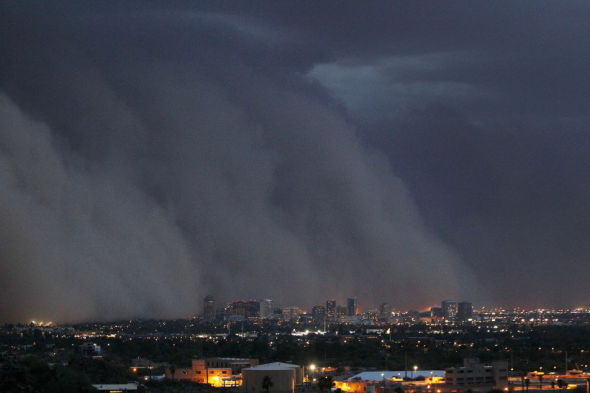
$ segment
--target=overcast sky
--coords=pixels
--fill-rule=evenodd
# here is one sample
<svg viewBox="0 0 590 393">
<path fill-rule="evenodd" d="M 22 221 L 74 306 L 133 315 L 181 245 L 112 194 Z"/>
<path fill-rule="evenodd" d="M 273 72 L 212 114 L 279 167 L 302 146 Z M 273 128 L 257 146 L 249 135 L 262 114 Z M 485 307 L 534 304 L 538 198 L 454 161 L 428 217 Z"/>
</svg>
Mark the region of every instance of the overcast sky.
<svg viewBox="0 0 590 393">
<path fill-rule="evenodd" d="M 292 1 L 33 2 L 5 1 L 0 4 L 0 283 L 0 320 L 50 319 L 64 321 L 142 317 L 181 317 L 199 313 L 205 294 L 223 301 L 241 298 L 271 298 L 283 306 L 321 304 L 327 299 L 357 296 L 364 311 L 386 301 L 396 309 L 425 308 L 446 299 L 471 300 L 477 305 L 578 306 L 590 304 L 590 51 L 590 3 L 583 1 L 467 1 L 424 2 Z"/>
</svg>

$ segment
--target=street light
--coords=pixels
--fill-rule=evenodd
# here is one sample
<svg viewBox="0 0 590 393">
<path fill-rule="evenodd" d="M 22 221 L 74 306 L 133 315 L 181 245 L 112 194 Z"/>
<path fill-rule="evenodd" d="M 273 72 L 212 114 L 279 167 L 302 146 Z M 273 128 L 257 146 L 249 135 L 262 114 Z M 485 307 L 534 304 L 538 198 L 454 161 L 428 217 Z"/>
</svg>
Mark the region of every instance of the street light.
<svg viewBox="0 0 590 393">
<path fill-rule="evenodd" d="M 418 369 L 418 367 L 419 366 L 415 365 L 413 367 L 413 373 L 412 377 L 415 378 L 415 373 Z"/>
<path fill-rule="evenodd" d="M 311 374 L 311 381 L 313 381 L 313 375 L 316 369 L 316 365 L 312 363 L 312 364 L 309 365 L 308 369 L 310 370 Z M 309 377 L 308 375 L 308 379 L 310 379 Z"/>
</svg>

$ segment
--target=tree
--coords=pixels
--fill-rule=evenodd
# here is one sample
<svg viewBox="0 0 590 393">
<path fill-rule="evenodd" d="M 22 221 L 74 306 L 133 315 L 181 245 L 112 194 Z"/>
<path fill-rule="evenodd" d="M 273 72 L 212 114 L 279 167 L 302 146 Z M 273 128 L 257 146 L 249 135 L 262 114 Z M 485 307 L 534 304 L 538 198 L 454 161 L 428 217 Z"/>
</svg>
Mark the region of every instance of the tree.
<svg viewBox="0 0 590 393">
<path fill-rule="evenodd" d="M 573 389 L 573 393 L 585 393 L 586 391 L 587 390 L 583 387 L 581 386 L 577 386 Z"/>
<path fill-rule="evenodd" d="M 333 378 L 332 376 L 323 376 L 318 379 L 318 381 L 317 385 L 319 389 L 322 393 L 327 389 L 331 389 L 334 385 Z"/>
<path fill-rule="evenodd" d="M 270 377 L 268 376 L 264 376 L 262 382 L 262 388 L 266 393 L 270 393 L 270 389 L 273 385 L 273 383 Z"/>
</svg>

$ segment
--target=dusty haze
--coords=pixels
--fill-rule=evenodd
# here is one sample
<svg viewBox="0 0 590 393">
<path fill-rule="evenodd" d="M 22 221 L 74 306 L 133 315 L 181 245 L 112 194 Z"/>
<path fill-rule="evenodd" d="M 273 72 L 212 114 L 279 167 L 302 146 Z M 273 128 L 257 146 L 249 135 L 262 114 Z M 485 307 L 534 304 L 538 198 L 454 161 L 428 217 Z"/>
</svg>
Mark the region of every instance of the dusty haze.
<svg viewBox="0 0 590 393">
<path fill-rule="evenodd" d="M 540 65 L 558 93 L 539 98 L 534 64 L 552 51 L 543 22 L 500 51 L 505 35 L 517 35 L 521 21 L 507 10 L 453 5 L 455 23 L 437 20 L 437 13 L 407 7 L 366 10 L 366 21 L 357 20 L 353 3 L 335 11 L 303 2 L 292 9 L 276 6 L 221 8 L 203 1 L 199 8 L 154 1 L 140 8 L 124 2 L 46 8 L 24 4 L 3 4 L 0 74 L 0 288 L 0 320 L 12 321 L 36 318 L 64 321 L 142 317 L 183 317 L 199 312 L 203 295 L 212 294 L 221 300 L 241 298 L 273 298 L 278 304 L 310 306 L 330 298 L 357 296 L 365 309 L 387 300 L 396 308 L 424 307 L 449 297 L 478 303 L 573 305 L 589 300 L 585 290 L 588 224 L 588 133 L 584 126 L 589 95 L 569 80 L 587 59 L 581 43 L 561 46 L 562 58 L 571 58 L 570 73 L 555 81 L 561 63 Z M 554 35 L 576 12 L 561 19 L 540 12 L 539 20 L 553 23 Z M 505 63 L 506 52 L 518 53 L 520 46 L 532 48 L 518 63 Z M 578 273 L 567 295 L 556 289 L 567 277 L 567 269 Z M 520 89 L 493 80 L 503 73 L 524 81 Z M 539 281 L 550 274 L 557 287 L 541 290 Z M 469 35 L 471 17 L 482 22 L 479 34 Z M 584 37 L 575 22 L 564 38 Z M 491 21 L 510 22 L 503 33 L 495 31 Z M 392 25 L 382 15 L 389 13 L 397 22 Z"/>
</svg>

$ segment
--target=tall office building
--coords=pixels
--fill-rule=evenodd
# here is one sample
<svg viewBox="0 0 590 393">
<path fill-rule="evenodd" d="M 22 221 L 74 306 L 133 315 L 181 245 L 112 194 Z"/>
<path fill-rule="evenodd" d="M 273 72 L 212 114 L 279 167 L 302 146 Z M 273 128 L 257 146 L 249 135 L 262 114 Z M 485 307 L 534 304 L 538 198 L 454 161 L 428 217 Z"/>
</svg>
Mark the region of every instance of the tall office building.
<svg viewBox="0 0 590 393">
<path fill-rule="evenodd" d="M 347 301 L 347 315 L 349 316 L 353 316 L 357 314 L 357 300 L 354 296 L 353 298 L 348 298 Z"/>
<path fill-rule="evenodd" d="M 336 300 L 327 300 L 326 303 L 326 315 L 328 319 L 333 320 L 336 318 L 336 314 L 337 308 Z"/>
<path fill-rule="evenodd" d="M 282 308 L 282 317 L 284 321 L 292 321 L 290 322 L 297 321 L 297 320 L 302 312 L 300 308 L 296 306 L 289 306 L 291 307 L 286 307 Z"/>
<path fill-rule="evenodd" d="M 458 305 L 457 319 L 463 321 L 470 320 L 473 316 L 473 307 L 472 303 L 468 302 L 459 302 Z"/>
<path fill-rule="evenodd" d="M 245 318 L 254 318 L 260 316 L 260 303 L 255 300 L 240 300 L 226 304 L 225 311 L 226 315 L 230 315 L 241 316 Z"/>
<path fill-rule="evenodd" d="M 458 308 L 457 301 L 446 300 L 441 302 L 441 306 L 443 313 L 443 317 L 449 320 L 454 320 L 457 316 Z"/>
<path fill-rule="evenodd" d="M 207 296 L 204 298 L 203 305 L 203 316 L 204 320 L 208 321 L 212 321 L 215 319 L 216 315 L 215 305 L 215 301 L 213 296 Z"/>
<path fill-rule="evenodd" d="M 260 317 L 264 319 L 267 319 L 272 317 L 273 311 L 273 303 L 271 299 L 264 299 L 260 301 Z"/>
<path fill-rule="evenodd" d="M 443 311 L 441 307 L 431 307 L 430 313 L 430 317 L 437 318 L 443 317 Z"/>
<path fill-rule="evenodd" d="M 392 309 L 391 305 L 388 303 L 382 303 L 379 310 L 380 312 L 380 318 L 387 318 L 391 317 Z"/>
<path fill-rule="evenodd" d="M 317 305 L 312 308 L 312 316 L 315 323 L 320 324 L 324 322 L 326 315 L 326 310 L 324 306 Z"/>
</svg>

